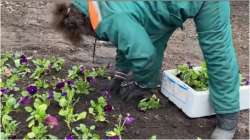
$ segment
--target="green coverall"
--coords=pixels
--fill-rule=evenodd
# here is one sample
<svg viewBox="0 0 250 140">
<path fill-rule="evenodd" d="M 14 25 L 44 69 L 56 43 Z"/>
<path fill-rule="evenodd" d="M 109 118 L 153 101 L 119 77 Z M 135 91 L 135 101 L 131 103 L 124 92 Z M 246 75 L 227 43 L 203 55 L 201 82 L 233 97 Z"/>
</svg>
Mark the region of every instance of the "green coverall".
<svg viewBox="0 0 250 140">
<path fill-rule="evenodd" d="M 214 107 L 216 113 L 220 114 L 231 113 L 239 111 L 239 70 L 234 47 L 233 47 L 231 26 L 230 21 L 230 4 L 228 0 L 212 1 L 176 1 L 97 1 L 102 18 L 100 23 L 96 29 L 96 33 L 99 38 L 113 42 L 116 47 L 117 45 L 117 57 L 116 66 L 119 70 L 126 71 L 132 70 L 135 79 L 139 84 L 149 88 L 155 88 L 159 84 L 160 70 L 162 63 L 167 41 L 175 30 L 182 25 L 185 20 L 189 18 L 193 18 L 195 22 L 200 44 L 208 69 L 210 98 Z M 79 8 L 84 14 L 88 16 L 88 6 L 86 0 L 73 0 L 73 4 Z"/>
</svg>

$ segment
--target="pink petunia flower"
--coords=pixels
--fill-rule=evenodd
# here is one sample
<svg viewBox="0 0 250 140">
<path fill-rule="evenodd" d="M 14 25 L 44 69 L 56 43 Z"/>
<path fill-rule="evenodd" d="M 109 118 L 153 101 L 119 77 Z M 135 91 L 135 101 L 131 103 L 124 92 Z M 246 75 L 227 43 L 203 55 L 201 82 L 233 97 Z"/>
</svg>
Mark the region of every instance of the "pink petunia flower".
<svg viewBox="0 0 250 140">
<path fill-rule="evenodd" d="M 57 117 L 53 116 L 49 114 L 48 114 L 45 120 L 45 123 L 52 128 L 57 127 L 59 124 Z"/>
</svg>

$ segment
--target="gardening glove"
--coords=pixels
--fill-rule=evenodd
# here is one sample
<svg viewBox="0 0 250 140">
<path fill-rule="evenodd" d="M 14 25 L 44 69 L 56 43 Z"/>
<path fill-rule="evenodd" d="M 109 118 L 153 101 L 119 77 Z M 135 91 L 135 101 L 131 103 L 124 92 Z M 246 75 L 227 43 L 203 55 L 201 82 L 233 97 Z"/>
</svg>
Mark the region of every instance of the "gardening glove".
<svg viewBox="0 0 250 140">
<path fill-rule="evenodd" d="M 237 111 L 236 113 L 222 114 L 218 114 L 216 115 L 217 121 L 217 125 L 211 136 L 211 139 L 233 139 L 234 135 L 236 131 L 239 115 L 239 114 Z"/>
<path fill-rule="evenodd" d="M 152 96 L 153 93 L 152 93 L 151 89 L 145 88 L 144 88 L 139 85 L 134 81 L 126 81 L 128 82 L 123 82 L 121 85 L 120 93 L 119 94 L 124 101 L 134 100 L 138 100 L 138 101 L 144 98 L 146 98 Z"/>
<path fill-rule="evenodd" d="M 115 71 L 114 76 L 114 78 L 112 79 L 110 88 L 111 92 L 112 95 L 116 95 L 118 94 L 120 90 L 121 84 L 123 81 L 127 80 L 128 75 L 125 73 L 119 71 Z"/>
</svg>

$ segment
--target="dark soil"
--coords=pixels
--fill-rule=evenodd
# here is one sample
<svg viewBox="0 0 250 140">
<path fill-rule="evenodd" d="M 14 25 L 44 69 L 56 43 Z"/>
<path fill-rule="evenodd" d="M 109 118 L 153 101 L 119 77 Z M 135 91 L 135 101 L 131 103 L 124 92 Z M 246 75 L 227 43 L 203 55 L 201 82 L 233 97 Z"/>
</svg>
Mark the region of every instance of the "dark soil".
<svg viewBox="0 0 250 140">
<path fill-rule="evenodd" d="M 77 48 L 73 46 L 50 28 L 49 23 L 51 8 L 54 2 L 63 0 L 1 0 L 1 51 L 21 52 L 37 57 L 59 56 L 64 58 L 68 67 L 74 64 L 95 65 L 114 63 L 115 49 L 104 47 L 111 45 L 100 41 L 98 43 L 96 60 L 95 64 L 92 63 L 92 45 L 95 39 L 91 38 L 85 42 L 85 47 Z M 137 118 L 134 125 L 128 127 L 123 138 L 142 138 L 146 139 L 155 134 L 159 138 L 195 138 L 199 137 L 204 138 L 208 138 L 215 125 L 215 120 L 214 116 L 195 119 L 188 119 L 185 114 L 165 98 L 159 94 L 162 104 L 160 109 L 149 111 L 145 113 L 137 111 L 135 103 L 125 103 L 117 97 L 113 97 L 111 101 L 116 110 L 111 114 L 122 114 L 124 115 L 128 112 Z M 193 22 L 187 21 L 185 24 L 185 31 L 177 30 L 168 43 L 163 69 L 172 69 L 178 64 L 182 64 L 190 61 L 195 64 L 200 64 L 203 59 L 198 43 Z M 249 1 L 234 1 L 232 4 L 232 22 L 234 43 L 238 56 L 238 60 L 240 65 L 240 69 L 244 76 L 249 76 Z M 241 139 L 249 139 L 249 110 L 241 111 L 237 134 L 234 138 Z M 28 117 L 27 113 L 18 112 L 13 114 L 14 118 L 23 123 L 19 126 L 18 139 L 28 131 L 24 120 Z M 67 133 L 67 128 L 62 126 L 57 130 L 50 132 L 63 138 Z M 98 130 L 102 136 L 107 127 L 111 129 L 112 123 L 98 126 Z M 55 104 L 49 107 L 49 113 L 56 114 L 58 108 Z M 77 109 L 82 110 L 87 106 L 83 103 L 84 99 L 77 104 Z M 93 99 L 99 96 L 99 92 L 96 93 L 85 98 Z M 100 80 L 99 90 L 108 83 Z M 108 120 L 113 120 L 112 117 Z"/>
</svg>

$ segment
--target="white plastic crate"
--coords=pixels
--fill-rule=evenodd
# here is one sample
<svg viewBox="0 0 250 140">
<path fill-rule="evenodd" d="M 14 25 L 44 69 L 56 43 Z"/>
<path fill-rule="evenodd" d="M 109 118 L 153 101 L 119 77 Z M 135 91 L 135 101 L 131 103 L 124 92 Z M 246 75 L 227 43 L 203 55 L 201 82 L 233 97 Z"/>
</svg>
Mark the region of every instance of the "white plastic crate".
<svg viewBox="0 0 250 140">
<path fill-rule="evenodd" d="M 193 89 L 178 78 L 173 74 L 176 70 L 167 70 L 163 72 L 163 76 L 162 80 L 161 91 L 164 95 L 186 114 L 188 117 L 193 118 L 208 116 L 215 114 L 215 113 L 210 103 L 209 98 L 209 92 L 207 91 L 197 91 Z M 241 86 L 240 89 L 240 110 L 249 109 L 250 107 L 250 86 Z"/>
</svg>

